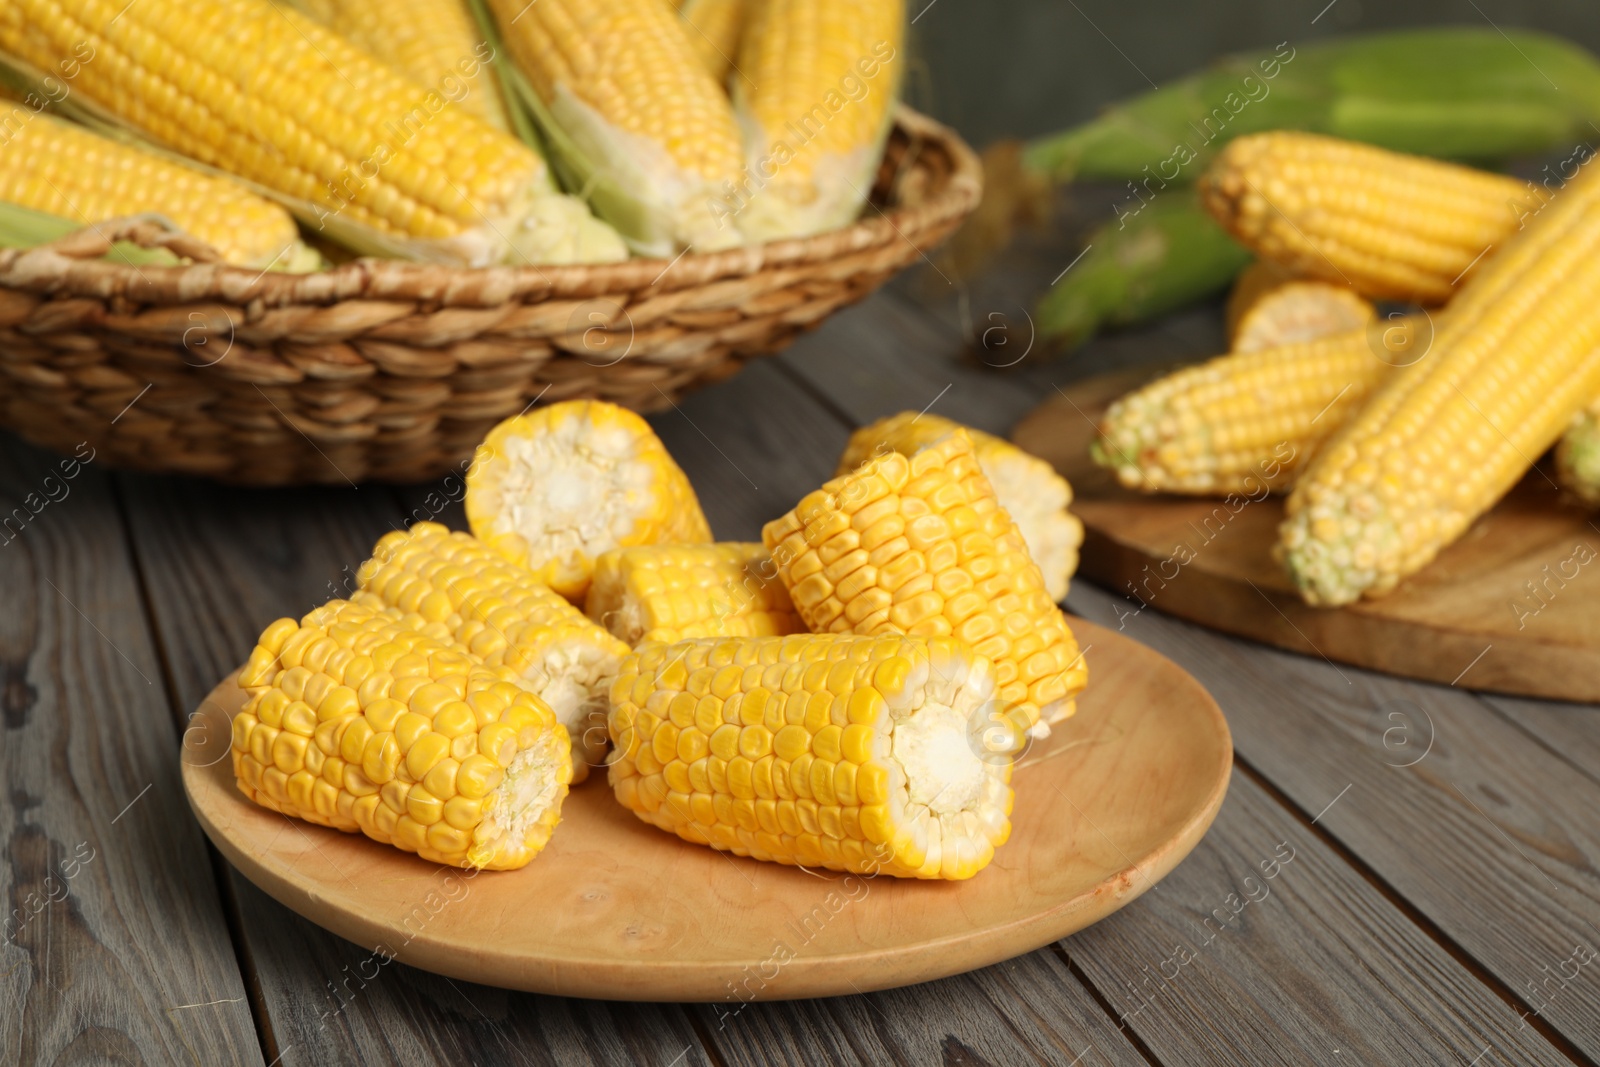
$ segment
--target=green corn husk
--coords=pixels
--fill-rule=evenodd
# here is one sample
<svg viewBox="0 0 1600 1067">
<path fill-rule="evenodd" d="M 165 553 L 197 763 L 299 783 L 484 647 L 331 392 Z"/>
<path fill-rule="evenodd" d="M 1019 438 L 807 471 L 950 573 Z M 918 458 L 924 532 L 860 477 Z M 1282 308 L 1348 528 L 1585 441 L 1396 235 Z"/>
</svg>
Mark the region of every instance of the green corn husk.
<svg viewBox="0 0 1600 1067">
<path fill-rule="evenodd" d="M 1078 346 L 1103 327 L 1131 325 L 1172 311 L 1221 291 L 1253 259 L 1250 253 L 1238 244 L 1201 208 L 1191 189 L 1183 188 L 1161 195 L 1138 210 L 1101 227 L 1088 239 L 1088 250 L 1037 303 L 1036 318 L 1040 338 L 1062 351 Z"/>
<path fill-rule="evenodd" d="M 1300 129 L 1366 142 L 1402 152 L 1477 162 L 1544 152 L 1593 139 L 1592 121 L 1600 121 L 1600 62 L 1582 48 L 1545 34 L 1468 26 L 1385 33 L 1230 57 L 1203 72 L 1112 107 L 1096 119 L 1068 131 L 1029 141 L 1024 151 L 1024 165 L 1059 182 L 1079 178 L 1192 180 L 1232 137 L 1274 129 Z"/>
<path fill-rule="evenodd" d="M 62 238 L 83 228 L 81 224 L 61 217 L 36 211 L 10 202 L 0 201 L 0 248 L 24 249 L 31 248 Z M 130 242 L 119 241 L 113 244 L 105 260 L 136 266 L 176 266 L 182 261 L 166 248 L 146 249 Z"/>
<path fill-rule="evenodd" d="M 1600 404 L 1595 404 L 1578 415 L 1562 437 L 1555 450 L 1555 462 L 1558 485 L 1581 505 L 1591 508 L 1600 508 Z"/>
</svg>

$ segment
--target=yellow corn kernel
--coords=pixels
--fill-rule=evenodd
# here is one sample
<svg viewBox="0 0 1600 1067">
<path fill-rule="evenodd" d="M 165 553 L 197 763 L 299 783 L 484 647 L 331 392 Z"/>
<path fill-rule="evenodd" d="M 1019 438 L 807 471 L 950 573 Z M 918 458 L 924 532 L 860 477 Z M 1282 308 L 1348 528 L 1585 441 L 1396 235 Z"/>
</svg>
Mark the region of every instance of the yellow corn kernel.
<svg viewBox="0 0 1600 1067">
<path fill-rule="evenodd" d="M 1230 351 L 1245 353 L 1343 334 L 1367 327 L 1377 315 L 1373 305 L 1343 283 L 1301 278 L 1270 261 L 1260 260 L 1245 270 L 1235 283 L 1226 308 Z"/>
<path fill-rule="evenodd" d="M 586 615 L 632 647 L 647 641 L 669 643 L 688 638 L 714 636 L 779 636 L 804 630 L 763 545 L 730 543 L 703 545 L 652 545 L 613 550 L 599 557 L 585 603 Z"/>
</svg>

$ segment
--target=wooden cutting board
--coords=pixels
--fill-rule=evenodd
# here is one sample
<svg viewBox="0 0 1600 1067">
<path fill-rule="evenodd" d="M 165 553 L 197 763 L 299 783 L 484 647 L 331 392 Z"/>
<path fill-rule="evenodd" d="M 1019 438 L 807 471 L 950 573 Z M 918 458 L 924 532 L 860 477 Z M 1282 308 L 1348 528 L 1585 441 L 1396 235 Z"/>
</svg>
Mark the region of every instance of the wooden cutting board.
<svg viewBox="0 0 1600 1067">
<path fill-rule="evenodd" d="M 1140 604 L 1204 625 L 1324 659 L 1466 688 L 1587 702 L 1600 701 L 1600 530 L 1589 513 L 1563 502 L 1554 485 L 1537 469 L 1431 565 L 1384 598 L 1337 609 L 1311 608 L 1299 600 L 1287 575 L 1270 557 L 1284 509 L 1278 498 L 1244 502 L 1140 494 L 1123 489 L 1088 457 L 1095 422 L 1112 400 L 1154 376 L 1143 370 L 1088 379 L 1051 396 L 1020 423 L 1012 437 L 1019 446 L 1050 461 L 1071 482 L 1087 535 L 1079 573 L 1129 599 L 1120 625 L 1135 635 Z"/>
<path fill-rule="evenodd" d="M 602 772 L 571 791 L 549 847 L 521 871 L 476 873 L 440 867 L 375 841 L 286 818 L 250 803 L 234 786 L 229 755 L 230 722 L 247 697 L 229 677 L 191 718 L 182 753 L 184 787 L 201 825 L 226 858 L 254 883 L 296 912 L 372 952 L 356 970 L 368 982 L 392 959 L 452 977 L 557 995 L 636 1000 L 721 1002 L 733 1013 L 746 1001 L 847 994 L 921 982 L 992 964 L 1050 943 L 1110 914 L 1151 888 L 1193 848 L 1213 820 L 1228 786 L 1232 748 L 1226 722 L 1205 690 L 1179 667 L 1142 645 L 1080 620 L 1073 624 L 1087 651 L 1091 681 L 1074 717 L 1025 754 L 1016 767 L 1012 835 L 987 869 L 960 884 L 863 877 L 762 863 L 693 845 L 643 823 L 613 800 Z"/>
</svg>

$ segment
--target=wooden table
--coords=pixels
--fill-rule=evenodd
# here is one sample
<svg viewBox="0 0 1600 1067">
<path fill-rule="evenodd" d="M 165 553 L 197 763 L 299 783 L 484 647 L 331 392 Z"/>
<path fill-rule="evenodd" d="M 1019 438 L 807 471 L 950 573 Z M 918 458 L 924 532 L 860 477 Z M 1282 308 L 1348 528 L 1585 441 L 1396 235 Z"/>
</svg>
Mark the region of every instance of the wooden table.
<svg viewBox="0 0 1600 1067">
<path fill-rule="evenodd" d="M 1124 632 L 1175 659 L 1207 685 L 1222 705 L 1237 741 L 1237 769 L 1221 816 L 1197 850 L 1166 881 L 1107 922 L 1043 950 L 979 972 L 869 996 L 749 1005 L 624 1004 L 514 994 L 379 963 L 362 947 L 323 933 L 244 881 L 207 845 L 185 804 L 177 773 L 186 715 L 243 658 L 262 625 L 350 589 L 353 569 L 385 530 L 428 517 L 462 526 L 458 482 L 411 488 L 248 491 L 89 467 L 62 490 L 53 457 L 0 436 L 0 514 L 56 483 L 48 504 L 0 548 L 0 1064 L 1563 1064 L 1600 1062 L 1600 711 L 1414 684 L 1226 638 L 1146 611 L 1123 619 Z M 719 537 L 745 539 L 829 475 L 850 428 L 893 410 L 926 408 L 1002 433 L 1055 385 L 1129 359 L 1174 360 L 1205 355 L 1219 342 L 1213 309 L 1101 343 L 1064 364 L 1020 355 L 1030 330 L 1015 295 L 1038 290 L 1076 251 L 1060 243 L 1023 242 L 1004 267 L 972 291 L 946 283 L 933 268 L 839 316 L 783 356 L 754 366 L 651 420 L 693 478 Z M 1073 584 L 1070 610 L 1114 627 L 1133 605 L 1086 582 Z M 1065 817 L 1062 833 L 1098 831 Z"/>
</svg>

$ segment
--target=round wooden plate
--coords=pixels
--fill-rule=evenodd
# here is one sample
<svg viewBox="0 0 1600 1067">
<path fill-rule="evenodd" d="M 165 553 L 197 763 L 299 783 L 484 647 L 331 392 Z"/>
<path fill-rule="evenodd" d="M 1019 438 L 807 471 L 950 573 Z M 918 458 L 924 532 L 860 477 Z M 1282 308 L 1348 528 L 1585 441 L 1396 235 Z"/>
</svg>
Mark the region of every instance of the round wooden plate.
<svg viewBox="0 0 1600 1067">
<path fill-rule="evenodd" d="M 1234 501 L 1140 494 L 1122 488 L 1088 457 L 1096 421 L 1113 400 L 1159 372 L 1141 370 L 1087 379 L 1050 398 L 1021 422 L 1012 437 L 1020 447 L 1050 461 L 1074 486 L 1074 510 L 1087 527 L 1080 573 L 1127 597 L 1129 613 L 1146 606 L 1212 627 L 1303 653 L 1408 677 L 1474 689 L 1587 702 L 1600 701 L 1600 531 L 1588 513 L 1563 502 L 1554 484 L 1536 469 L 1458 542 L 1388 596 L 1335 610 L 1307 607 L 1271 554 L 1283 512 L 1281 500 Z"/>
<path fill-rule="evenodd" d="M 1230 733 L 1215 703 L 1193 678 L 1161 655 L 1107 630 L 1076 619 L 1073 627 L 1088 651 L 1091 681 L 1077 714 L 1018 762 L 1012 836 L 987 869 L 963 883 L 918 882 L 807 871 L 745 859 L 686 843 L 640 821 L 612 800 L 602 769 L 572 791 L 552 843 L 520 871 L 479 873 L 443 868 L 373 841 L 286 818 L 250 803 L 235 789 L 228 752 L 231 719 L 246 698 L 230 676 L 193 715 L 183 746 L 183 780 L 192 808 L 211 840 L 243 874 L 287 907 L 372 951 L 373 973 L 391 958 L 454 978 L 551 994 L 609 999 L 730 1002 L 846 994 L 921 982 L 991 964 L 1050 943 L 1113 913 L 1164 877 L 1198 842 L 1222 803 L 1231 766 Z"/>
</svg>

